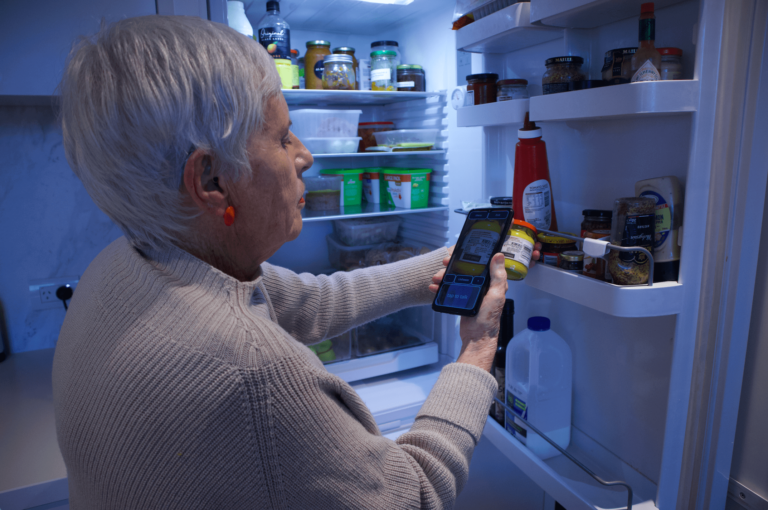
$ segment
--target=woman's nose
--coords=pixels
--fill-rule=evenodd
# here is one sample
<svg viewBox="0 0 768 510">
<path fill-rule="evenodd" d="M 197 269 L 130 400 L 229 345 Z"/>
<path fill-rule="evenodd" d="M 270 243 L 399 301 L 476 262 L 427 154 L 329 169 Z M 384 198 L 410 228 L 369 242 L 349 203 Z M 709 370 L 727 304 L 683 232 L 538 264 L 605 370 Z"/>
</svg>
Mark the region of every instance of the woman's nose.
<svg viewBox="0 0 768 510">
<path fill-rule="evenodd" d="M 308 150 L 303 144 L 297 136 L 292 133 L 291 134 L 298 149 L 296 154 L 295 163 L 297 171 L 300 175 L 307 170 L 314 164 L 314 160 L 311 154 Z"/>
</svg>

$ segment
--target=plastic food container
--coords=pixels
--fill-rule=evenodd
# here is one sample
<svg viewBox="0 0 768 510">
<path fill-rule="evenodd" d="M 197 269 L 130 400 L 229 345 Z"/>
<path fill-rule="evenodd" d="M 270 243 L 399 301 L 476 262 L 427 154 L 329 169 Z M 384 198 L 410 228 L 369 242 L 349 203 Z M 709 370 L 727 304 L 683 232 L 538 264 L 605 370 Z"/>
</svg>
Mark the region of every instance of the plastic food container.
<svg viewBox="0 0 768 510">
<path fill-rule="evenodd" d="M 316 137 L 309 137 L 307 138 L 299 138 L 311 154 L 329 154 L 354 153 L 357 151 L 361 137 L 318 138 Z"/>
<path fill-rule="evenodd" d="M 364 325 L 358 328 L 354 351 L 356 355 L 360 357 L 377 354 L 420 345 L 427 341 L 420 330 L 424 323 L 432 323 L 429 319 L 424 317 L 425 313 L 424 309 L 429 307 L 417 307 L 400 311 Z"/>
<path fill-rule="evenodd" d="M 324 364 L 327 364 L 350 359 L 351 355 L 352 345 L 356 338 L 355 329 L 331 339 L 327 339 L 317 344 L 308 347 L 314 352 Z"/>
<path fill-rule="evenodd" d="M 386 203 L 386 196 L 384 195 L 386 187 L 381 185 L 383 174 L 381 168 L 372 168 L 363 173 L 363 198 L 366 202 L 374 204 L 382 203 Z"/>
<path fill-rule="evenodd" d="M 362 114 L 362 110 L 334 110 L 312 109 L 291 110 L 290 117 L 293 122 L 292 129 L 293 133 L 301 139 L 308 138 L 349 138 L 357 136 L 358 118 Z"/>
<path fill-rule="evenodd" d="M 341 206 L 360 206 L 362 201 L 362 175 L 365 169 L 328 169 L 319 171 L 322 176 L 340 176 L 343 178 L 341 186 Z"/>
<path fill-rule="evenodd" d="M 373 133 L 378 146 L 384 146 L 403 149 L 422 149 L 434 147 L 439 131 L 438 129 L 402 129 L 398 130 L 377 132 Z"/>
<path fill-rule="evenodd" d="M 401 220 L 396 217 L 385 217 L 381 218 L 367 218 L 344 220 L 333 220 L 333 228 L 337 238 L 344 244 L 348 246 L 358 246 L 376 244 L 394 241 L 397 236 L 398 230 Z"/>
<path fill-rule="evenodd" d="M 386 194 L 387 204 L 390 206 L 412 209 L 423 208 L 428 206 L 430 175 L 432 169 L 402 169 L 390 168 L 383 171 L 386 188 Z"/>
<path fill-rule="evenodd" d="M 341 200 L 341 194 L 342 178 L 339 176 L 331 176 L 327 177 L 303 177 L 306 189 L 305 201 L 307 210 L 330 210 L 339 209 Z"/>
<path fill-rule="evenodd" d="M 377 142 L 374 136 L 374 132 L 393 131 L 395 126 L 393 122 L 365 122 L 358 124 L 358 135 L 362 138 L 358 147 L 359 152 L 364 152 L 369 147 L 377 146 Z"/>
<path fill-rule="evenodd" d="M 333 268 L 346 271 L 367 267 L 387 264 L 404 260 L 429 252 L 426 248 L 421 249 L 398 243 L 387 243 L 357 246 L 347 246 L 340 242 L 335 234 L 326 235 L 329 262 Z"/>
</svg>

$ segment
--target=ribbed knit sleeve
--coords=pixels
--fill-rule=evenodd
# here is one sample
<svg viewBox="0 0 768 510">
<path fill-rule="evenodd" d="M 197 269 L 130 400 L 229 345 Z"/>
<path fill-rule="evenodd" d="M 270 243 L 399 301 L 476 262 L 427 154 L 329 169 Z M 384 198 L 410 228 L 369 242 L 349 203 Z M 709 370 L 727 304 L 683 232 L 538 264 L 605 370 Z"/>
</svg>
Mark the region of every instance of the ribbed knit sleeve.
<svg viewBox="0 0 768 510">
<path fill-rule="evenodd" d="M 449 254 L 444 247 L 427 254 L 391 264 L 361 269 L 346 273 L 338 272 L 329 276 L 321 275 L 317 276 L 307 273 L 297 274 L 289 270 L 268 264 L 262 264 L 263 280 L 280 326 L 302 343 L 311 344 L 339 335 L 353 327 L 408 307 L 429 304 L 434 296 L 428 289 L 432 276 L 444 267 L 441 261 Z"/>
</svg>

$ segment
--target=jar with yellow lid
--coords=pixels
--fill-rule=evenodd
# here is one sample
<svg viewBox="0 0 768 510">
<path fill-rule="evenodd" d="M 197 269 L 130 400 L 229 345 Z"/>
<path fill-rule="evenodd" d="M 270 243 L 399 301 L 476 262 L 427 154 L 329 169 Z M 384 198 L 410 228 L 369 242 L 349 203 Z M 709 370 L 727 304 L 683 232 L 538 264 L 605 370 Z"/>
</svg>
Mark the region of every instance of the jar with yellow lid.
<svg viewBox="0 0 768 510">
<path fill-rule="evenodd" d="M 515 219 L 507 234 L 501 250 L 505 257 L 505 268 L 508 280 L 523 280 L 527 275 L 537 236 L 537 230 L 535 226 L 524 221 Z"/>
<path fill-rule="evenodd" d="M 496 246 L 502 234 L 499 222 L 481 219 L 476 221 L 470 228 L 470 231 L 465 238 L 453 263 L 453 268 L 459 274 L 473 276 L 477 276 L 483 273 L 484 270 L 493 255 L 493 250 L 487 248 Z"/>
<path fill-rule="evenodd" d="M 541 260 L 546 264 L 559 267 L 561 262 L 561 253 L 572 250 L 577 250 L 576 241 L 566 238 L 542 232 L 537 235 L 538 241 L 542 243 L 541 256 Z M 575 234 L 566 233 L 570 235 Z"/>
</svg>

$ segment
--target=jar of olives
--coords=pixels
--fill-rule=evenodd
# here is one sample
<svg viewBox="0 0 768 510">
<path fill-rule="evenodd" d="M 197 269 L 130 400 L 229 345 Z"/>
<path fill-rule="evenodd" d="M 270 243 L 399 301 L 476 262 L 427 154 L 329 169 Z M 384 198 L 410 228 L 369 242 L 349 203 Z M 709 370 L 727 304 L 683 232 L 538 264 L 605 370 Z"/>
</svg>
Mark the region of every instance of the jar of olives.
<svg viewBox="0 0 768 510">
<path fill-rule="evenodd" d="M 546 66 L 547 69 L 542 78 L 543 92 L 544 95 L 569 91 L 569 83 L 582 81 L 587 78 L 581 70 L 584 61 L 582 57 L 576 56 L 563 56 L 546 59 Z"/>
<path fill-rule="evenodd" d="M 325 56 L 324 61 L 324 67 L 322 83 L 323 89 L 328 90 L 355 90 L 355 73 L 353 65 L 353 59 L 350 55 L 335 54 Z"/>
</svg>

